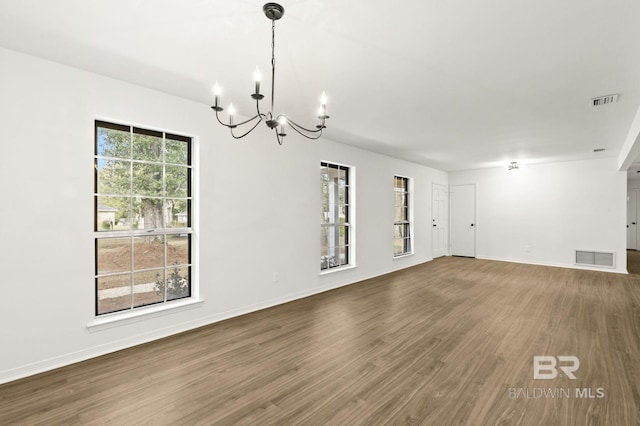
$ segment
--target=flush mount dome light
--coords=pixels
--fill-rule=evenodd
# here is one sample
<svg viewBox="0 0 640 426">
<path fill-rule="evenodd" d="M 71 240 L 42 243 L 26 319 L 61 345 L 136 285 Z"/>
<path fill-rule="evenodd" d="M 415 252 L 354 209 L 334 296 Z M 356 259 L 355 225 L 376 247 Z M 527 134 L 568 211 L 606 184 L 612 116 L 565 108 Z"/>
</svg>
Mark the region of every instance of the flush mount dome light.
<svg viewBox="0 0 640 426">
<path fill-rule="evenodd" d="M 215 111 L 218 122 L 229 129 L 232 136 L 236 139 L 243 138 L 256 128 L 263 119 L 269 129 L 274 129 L 278 143 L 282 145 L 283 139 L 286 135 L 284 126 L 287 126 L 308 139 L 318 139 L 326 127 L 325 123 L 328 118 L 326 107 L 327 99 L 326 95 L 323 91 L 320 101 L 320 108 L 318 114 L 318 123 L 313 130 L 300 125 L 284 114 L 276 115 L 274 111 L 275 65 L 275 21 L 281 19 L 284 14 L 284 8 L 276 3 L 266 3 L 263 7 L 264 14 L 272 23 L 272 41 L 271 45 L 272 55 L 271 63 L 272 67 L 271 80 L 271 103 L 270 110 L 266 113 L 261 112 L 259 102 L 265 97 L 260 92 L 261 73 L 257 68 L 254 74 L 255 86 L 255 92 L 249 96 L 256 101 L 256 114 L 247 120 L 239 123 L 234 123 L 235 110 L 231 104 L 228 109 L 228 123 L 222 122 L 218 114 L 224 110 L 220 105 L 220 97 L 221 89 L 217 82 L 214 87 L 214 106 L 210 107 Z M 234 129 L 245 125 L 249 130 L 239 135 L 234 134 Z"/>
</svg>

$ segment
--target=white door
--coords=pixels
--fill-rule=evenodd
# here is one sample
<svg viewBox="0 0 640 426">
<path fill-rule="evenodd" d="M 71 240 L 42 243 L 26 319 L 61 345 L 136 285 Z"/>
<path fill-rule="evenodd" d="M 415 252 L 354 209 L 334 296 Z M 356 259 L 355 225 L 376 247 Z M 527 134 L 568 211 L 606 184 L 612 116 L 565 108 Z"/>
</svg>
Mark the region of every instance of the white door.
<svg viewBox="0 0 640 426">
<path fill-rule="evenodd" d="M 449 204 L 447 189 L 445 185 L 438 184 L 434 183 L 432 186 L 432 257 L 435 258 L 447 255 L 448 243 L 448 224 L 449 220 L 448 215 L 448 202 Z"/>
<path fill-rule="evenodd" d="M 637 233 L 638 229 L 637 218 L 638 192 L 634 190 L 628 191 L 627 204 L 627 249 L 637 250 Z"/>
<path fill-rule="evenodd" d="M 450 194 L 451 210 L 451 225 L 450 223 L 451 234 L 450 247 L 452 255 L 457 256 L 475 257 L 475 232 L 476 226 L 475 221 L 476 199 L 476 188 L 475 184 L 464 184 L 462 185 L 452 185 Z"/>
</svg>

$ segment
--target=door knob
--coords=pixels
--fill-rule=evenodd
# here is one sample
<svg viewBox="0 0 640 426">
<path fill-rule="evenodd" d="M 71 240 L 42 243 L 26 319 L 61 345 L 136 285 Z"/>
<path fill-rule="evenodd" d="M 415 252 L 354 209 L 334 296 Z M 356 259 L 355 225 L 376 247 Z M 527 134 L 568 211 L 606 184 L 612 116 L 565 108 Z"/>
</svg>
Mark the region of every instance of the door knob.
<svg viewBox="0 0 640 426">
<path fill-rule="evenodd" d="M 434 222 L 433 227 L 437 227 L 437 226 Z"/>
<path fill-rule="evenodd" d="M 471 227 L 474 227 L 474 224 L 472 222 Z"/>
</svg>

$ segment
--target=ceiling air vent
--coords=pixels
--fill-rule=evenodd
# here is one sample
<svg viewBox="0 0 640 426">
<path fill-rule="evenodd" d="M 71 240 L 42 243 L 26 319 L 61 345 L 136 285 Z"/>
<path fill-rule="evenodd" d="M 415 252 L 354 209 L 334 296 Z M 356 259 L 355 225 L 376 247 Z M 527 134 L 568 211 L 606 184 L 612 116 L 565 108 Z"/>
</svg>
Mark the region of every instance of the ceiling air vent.
<svg viewBox="0 0 640 426">
<path fill-rule="evenodd" d="M 593 149 L 593 151 L 594 153 L 603 152 L 607 149 L 604 148 L 597 148 Z"/>
<path fill-rule="evenodd" d="M 595 107 L 610 104 L 617 102 L 619 95 L 617 94 L 611 94 L 613 95 L 609 95 L 593 98 L 591 100 L 591 105 Z"/>
</svg>

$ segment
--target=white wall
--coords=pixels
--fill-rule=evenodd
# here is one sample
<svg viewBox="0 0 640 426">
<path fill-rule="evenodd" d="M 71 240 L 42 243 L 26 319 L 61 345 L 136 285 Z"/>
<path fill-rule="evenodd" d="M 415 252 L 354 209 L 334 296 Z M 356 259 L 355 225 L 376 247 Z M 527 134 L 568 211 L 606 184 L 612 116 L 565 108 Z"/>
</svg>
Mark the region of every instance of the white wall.
<svg viewBox="0 0 640 426">
<path fill-rule="evenodd" d="M 2 71 L 0 82 L 0 115 L 2 122 L 0 161 L 0 186 L 3 200 L 0 219 L 0 288 L 0 327 L 1 331 L 0 382 L 4 382 L 229 317 L 430 260 L 431 256 L 431 182 L 447 184 L 447 173 L 321 139 L 314 142 L 290 135 L 280 148 L 265 126 L 240 142 L 233 139 L 216 123 L 210 107 L 0 48 Z M 205 303 L 195 308 L 90 333 L 86 326 L 94 319 L 93 176 L 93 127 L 95 118 L 117 121 L 197 136 L 199 180 L 199 294 Z M 319 272 L 320 161 L 331 161 L 356 167 L 356 206 L 357 268 L 320 276 Z M 392 260 L 393 207 L 392 178 L 395 173 L 415 179 L 415 255 Z"/>
<path fill-rule="evenodd" d="M 509 171 L 505 168 L 499 168 L 449 173 L 450 184 L 477 183 L 477 195 L 476 252 L 478 258 L 502 260 L 569 267 L 575 267 L 574 249 L 616 252 L 616 272 L 626 273 L 626 173 L 617 171 L 616 158 L 595 160 L 566 162 L 535 165 L 521 165 L 519 170 Z"/>
</svg>

